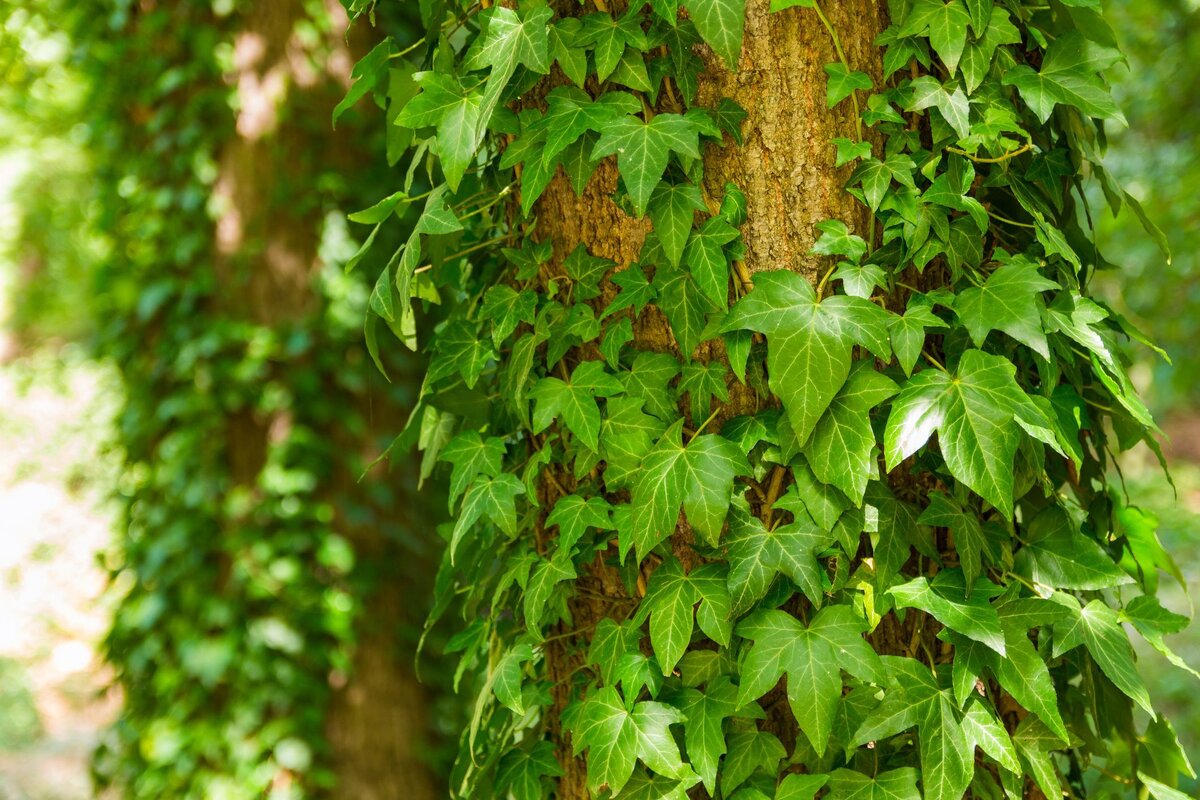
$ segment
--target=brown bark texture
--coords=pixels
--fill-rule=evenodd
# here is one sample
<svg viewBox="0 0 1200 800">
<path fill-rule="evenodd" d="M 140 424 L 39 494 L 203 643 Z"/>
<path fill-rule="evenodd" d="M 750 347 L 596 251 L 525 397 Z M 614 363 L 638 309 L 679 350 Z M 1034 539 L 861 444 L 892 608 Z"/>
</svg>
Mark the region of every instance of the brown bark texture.
<svg viewBox="0 0 1200 800">
<path fill-rule="evenodd" d="M 799 272 L 814 282 L 832 263 L 808 252 L 819 234 L 814 224 L 827 219 L 841 219 L 857 234 L 867 237 L 869 212 L 844 189 L 850 167 L 835 168 L 834 137 L 855 138 L 854 110 L 849 102 L 827 110 L 825 65 L 839 59 L 830 35 L 813 9 L 796 8 L 772 14 L 767 0 L 747 0 L 744 44 L 737 70 L 731 71 L 705 49 L 707 68 L 700 81 L 697 104 L 713 108 L 722 97 L 732 98 L 749 113 L 743 126 L 744 144 L 710 145 L 704 156 L 706 200 L 714 211 L 728 181 L 746 194 L 748 219 L 741 229 L 747 249 L 746 272 L 786 269 Z M 618 182 L 615 160 L 605 159 L 580 198 L 560 173 L 537 203 L 540 234 L 553 240 L 556 265 L 581 242 L 595 255 L 615 260 L 620 270 L 636 260 L 650 222 L 627 216 L 612 199 Z M 875 0 L 839 0 L 823 4 L 823 10 L 837 34 L 850 68 L 881 79 L 881 52 L 873 40 L 887 24 L 885 6 Z M 574 629 L 588 630 L 604 617 L 623 618 L 631 602 L 616 571 L 603 562 L 616 554 L 615 544 L 607 554 L 601 554 L 578 582 L 582 590 L 571 603 Z M 588 799 L 585 759 L 573 757 L 569 737 L 552 721 L 564 773 L 556 796 L 561 800 Z M 553 641 L 547 653 L 557 712 L 568 702 L 568 689 L 560 683 L 579 665 L 581 647 Z M 635 324 L 635 348 L 668 352 L 676 346 L 663 316 L 649 307 Z M 781 693 L 763 698 L 769 714 L 764 726 L 789 745 L 795 741 L 797 726 Z M 687 568 L 697 562 L 690 531 L 682 520 L 671 542 L 677 556 Z M 735 382 L 723 418 L 746 410 L 750 391 Z M 543 487 L 545 508 L 557 500 L 558 484 L 570 491 L 575 484 L 568 473 Z M 881 652 L 900 652 L 908 643 L 907 631 L 887 632 Z M 702 345 L 696 356 L 703 360 L 724 357 L 719 345 Z M 692 796 L 707 797 L 702 787 L 695 788 Z"/>
<path fill-rule="evenodd" d="M 232 83 L 238 100 L 235 134 L 222 149 L 214 192 L 217 205 L 215 269 L 220 282 L 223 312 L 265 326 L 284 327 L 301 322 L 319 308 L 312 281 L 321 265 L 318 256 L 321 207 L 311 193 L 317 174 L 331 169 L 353 176 L 354 167 L 336 144 L 328 122 L 332 108 L 348 87 L 350 67 L 364 51 L 341 36 L 349 21 L 337 0 L 324 3 L 332 21 L 328 39 L 318 52 L 306 47 L 296 28 L 307 12 L 303 0 L 273 0 L 249 5 L 234 43 Z M 399 548 L 376 525 L 350 523 L 339 507 L 333 525 L 354 545 L 359 561 L 375 573 L 374 590 L 363 599 L 351 674 L 333 678 L 335 690 L 325 725 L 337 782 L 332 795 L 360 800 L 435 797 L 437 784 L 423 756 L 426 699 L 399 641 L 401 624 L 416 605 L 405 596 L 404 583 L 379 565 L 400 563 Z M 246 411 L 228 420 L 229 458 L 234 481 L 253 487 L 262 468 L 270 439 L 290 427 L 285 411 L 267 418 Z M 342 465 L 321 492 L 337 506 L 371 504 L 348 465 Z M 348 450 L 365 451 L 373 431 L 329 431 Z M 374 405 L 370 408 L 373 430 L 394 430 L 398 412 Z M 358 398 L 365 409 L 371 398 Z"/>
</svg>

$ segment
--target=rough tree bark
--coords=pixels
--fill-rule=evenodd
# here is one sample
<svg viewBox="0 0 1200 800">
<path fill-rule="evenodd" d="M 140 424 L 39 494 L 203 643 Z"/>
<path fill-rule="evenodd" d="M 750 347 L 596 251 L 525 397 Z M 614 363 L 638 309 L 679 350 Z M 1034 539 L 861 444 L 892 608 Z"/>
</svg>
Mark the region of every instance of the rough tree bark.
<svg viewBox="0 0 1200 800">
<path fill-rule="evenodd" d="M 837 60 L 833 42 L 816 14 L 802 9 L 771 15 L 768 0 L 747 0 L 744 48 L 736 72 L 730 72 L 710 53 L 705 53 L 708 67 L 700 82 L 698 104 L 713 107 L 722 96 L 734 99 L 749 113 L 743 127 L 745 146 L 710 147 L 705 154 L 705 196 L 714 211 L 727 181 L 735 184 L 746 194 L 748 220 L 742 228 L 747 250 L 747 273 L 785 268 L 813 278 L 828 265 L 808 253 L 818 234 L 813 225 L 825 219 L 840 219 L 865 238 L 869 213 L 843 189 L 850 168 L 835 169 L 833 138 L 854 136 L 854 113 L 847 102 L 833 111 L 826 109 L 824 65 Z M 582 242 L 594 254 L 627 265 L 636 260 L 650 222 L 628 217 L 612 200 L 618 176 L 613 158 L 602 163 L 582 196 L 577 199 L 564 175 L 557 176 L 538 202 L 539 232 L 553 241 L 556 264 Z M 823 9 L 838 34 L 851 69 L 881 77 L 880 49 L 872 42 L 886 24 L 885 4 L 871 0 L 837 0 Z M 571 604 L 576 629 L 586 629 L 621 606 L 625 591 L 619 577 L 602 563 L 610 553 L 597 557 L 588 575 L 580 577 L 581 592 Z M 558 729 L 559 759 L 565 770 L 557 796 L 562 800 L 587 799 L 585 762 L 572 756 L 569 739 Z M 635 347 L 644 350 L 672 350 L 675 346 L 664 318 L 652 309 L 635 324 Z M 773 706 L 766 724 L 789 746 L 795 741 L 796 725 L 785 702 L 772 704 L 769 695 L 763 705 Z M 564 645 L 552 646 L 547 654 L 552 680 L 559 681 L 577 666 Z M 671 541 L 677 557 L 687 566 L 696 562 L 690 531 L 682 521 Z M 749 399 L 743 386 L 730 385 L 730 401 L 721 418 L 734 415 Z M 703 344 L 697 356 L 704 360 L 724 357 L 718 345 L 707 350 Z M 567 702 L 566 688 L 555 686 L 558 710 Z M 569 491 L 574 484 L 569 473 L 556 477 Z M 610 603 L 589 599 L 598 595 L 613 598 Z"/>
<path fill-rule="evenodd" d="M 329 126 L 330 111 L 348 86 L 350 69 L 359 54 L 341 35 L 348 25 L 344 9 L 334 0 L 324 3 L 332 22 L 326 54 L 316 60 L 296 32 L 296 24 L 307 15 L 303 0 L 274 0 L 250 4 L 234 43 L 234 73 L 229 76 L 239 100 L 235 136 L 221 149 L 215 193 L 220 210 L 216 228 L 217 270 L 224 309 L 231 316 L 274 327 L 301 322 L 319 307 L 313 281 L 319 262 L 320 205 L 306 197 L 321 170 L 333 169 L 352 176 L 354 165 L 345 163 Z M 352 673 L 337 686 L 326 722 L 337 782 L 335 796 L 363 799 L 434 798 L 436 783 L 420 751 L 426 725 L 424 692 L 411 672 L 399 638 L 400 624 L 419 605 L 408 601 L 396 574 L 374 576 L 376 589 L 363 603 Z M 256 482 L 272 437 L 290 428 L 285 413 L 263 418 L 247 412 L 229 419 L 230 465 L 235 482 L 252 487 Z M 339 510 L 333 523 L 354 545 L 360 562 L 384 571 L 404 560 L 398 548 L 376 526 L 350 523 Z M 336 505 L 367 501 L 344 460 L 324 492 Z M 371 432 L 329 431 L 345 449 L 366 450 Z M 396 415 L 376 402 L 372 409 L 376 430 L 393 430 Z"/>
</svg>

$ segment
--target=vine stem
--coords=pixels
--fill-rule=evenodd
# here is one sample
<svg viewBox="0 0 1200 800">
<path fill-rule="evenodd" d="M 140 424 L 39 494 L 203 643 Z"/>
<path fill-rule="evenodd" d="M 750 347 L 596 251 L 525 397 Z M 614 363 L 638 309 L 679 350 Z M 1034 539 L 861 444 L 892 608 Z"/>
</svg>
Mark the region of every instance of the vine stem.
<svg viewBox="0 0 1200 800">
<path fill-rule="evenodd" d="M 993 164 L 1002 163 L 1031 150 L 1033 146 L 1032 142 L 1027 142 L 1015 150 L 1006 153 L 1001 156 L 993 158 L 975 156 L 961 149 L 953 147 L 946 147 L 947 151 L 963 156 L 976 163 Z"/>
<path fill-rule="evenodd" d="M 690 439 L 694 439 L 700 435 L 705 429 L 718 415 L 722 409 L 719 405 L 700 426 L 696 430 Z"/>
</svg>

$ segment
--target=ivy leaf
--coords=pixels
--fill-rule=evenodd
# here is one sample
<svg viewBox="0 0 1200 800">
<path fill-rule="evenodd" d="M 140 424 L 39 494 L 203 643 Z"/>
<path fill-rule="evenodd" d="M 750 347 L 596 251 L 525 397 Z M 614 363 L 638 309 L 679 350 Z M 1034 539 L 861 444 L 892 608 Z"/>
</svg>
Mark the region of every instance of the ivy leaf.
<svg viewBox="0 0 1200 800">
<path fill-rule="evenodd" d="M 545 521 L 546 528 L 557 524 L 559 531 L 557 549 L 569 553 L 589 527 L 599 530 L 611 530 L 611 506 L 603 497 L 584 498 L 578 495 L 568 495 L 559 499 Z"/>
<path fill-rule="evenodd" d="M 851 741 L 854 746 L 870 741 L 888 738 L 917 725 L 923 795 L 926 800 L 961 800 L 971 780 L 974 770 L 973 746 L 960 723 L 956 705 L 952 697 L 939 686 L 938 680 L 925 665 L 911 658 L 886 657 L 883 666 L 892 678 L 896 688 L 889 690 L 884 701 L 862 724 Z"/>
<path fill-rule="evenodd" d="M 975 745 L 1009 771 L 1020 773 L 1021 768 L 1015 747 L 1007 731 L 985 703 L 976 699 L 969 707 L 962 720 L 963 731 Z"/>
<path fill-rule="evenodd" d="M 616 18 L 607 13 L 598 13 L 590 14 L 583 18 L 583 29 L 576 43 L 582 46 L 589 46 L 593 48 L 597 78 L 602 82 L 608 79 L 620 62 L 628 45 L 639 51 L 644 51 L 648 48 L 646 38 L 641 26 L 640 7 L 632 7 L 623 16 Z"/>
<path fill-rule="evenodd" d="M 515 644 L 497 663 L 489 678 L 492 691 L 500 702 L 518 716 L 524 715 L 525 711 L 521 690 L 523 679 L 523 670 L 522 665 L 526 662 L 533 660 L 534 656 L 533 646 L 526 642 Z"/>
<path fill-rule="evenodd" d="M 497 789 L 502 792 L 506 791 L 511 793 L 515 800 L 543 800 L 545 793 L 543 779 L 563 776 L 563 771 L 555 756 L 555 748 L 551 742 L 539 740 L 530 748 L 520 747 L 509 750 L 500 761 L 497 771 Z"/>
<path fill-rule="evenodd" d="M 940 449 L 951 474 L 1011 519 L 1013 511 L 1013 459 L 1019 442 L 1021 427 L 1015 422 L 1014 411 L 1031 403 L 1015 381 L 1015 366 L 1007 358 L 969 349 L 961 358 L 956 375 L 952 376 L 939 370 L 925 369 L 909 379 L 892 405 L 885 433 L 885 454 L 889 471 L 924 445 L 934 431 L 938 432 Z"/>
<path fill-rule="evenodd" d="M 892 315 L 888 317 L 891 345 L 899 363 L 906 375 L 910 375 L 924 346 L 926 329 L 932 327 L 941 328 L 948 327 L 932 310 L 929 306 L 915 295 L 910 300 L 904 315 Z"/>
<path fill-rule="evenodd" d="M 674 185 L 662 181 L 655 189 L 650 199 L 648 213 L 665 255 L 672 266 L 678 266 L 693 227 L 695 212 L 708 210 L 699 188 L 689 183 Z"/>
<path fill-rule="evenodd" d="M 426 380 L 431 383 L 457 373 L 461 375 L 468 389 L 473 388 L 488 363 L 496 357 L 496 352 L 488 342 L 479 338 L 476 326 L 466 320 L 458 319 L 450 322 L 439 332 L 434 343 L 435 355 L 431 360 Z"/>
<path fill-rule="evenodd" d="M 1114 685 L 1151 715 L 1155 716 L 1147 691 L 1137 670 L 1134 653 L 1117 612 L 1100 600 L 1093 600 L 1081 608 L 1076 598 L 1059 593 L 1054 596 L 1069 610 L 1067 619 L 1054 625 L 1054 643 L 1053 652 L 1055 657 L 1083 643 L 1095 662 Z"/>
<path fill-rule="evenodd" d="M 678 748 L 669 729 L 671 725 L 683 722 L 683 714 L 677 709 L 662 703 L 647 701 L 640 702 L 628 712 L 616 688 L 606 687 L 594 692 L 584 701 L 573 726 L 574 755 L 578 756 L 584 749 L 588 750 L 588 789 L 596 796 L 605 786 L 615 795 L 619 794 L 632 774 L 636 762 L 639 758 L 648 768 L 663 776 L 680 779 L 687 778 L 691 773 L 681 760 Z"/>
<path fill-rule="evenodd" d="M 701 36 L 713 51 L 724 60 L 729 70 L 735 70 L 741 52 L 744 26 L 745 0 L 683 0 L 683 4 Z"/>
<path fill-rule="evenodd" d="M 651 577 L 646 595 L 638 610 L 636 620 L 650 619 L 650 640 L 664 676 L 670 675 L 690 644 L 693 630 L 693 612 L 695 608 L 695 620 L 705 634 L 722 646 L 728 646 L 732 631 L 730 619 L 730 602 L 725 577 L 725 566 L 717 564 L 705 564 L 686 574 L 677 559 L 669 558 L 656 569 Z"/>
<path fill-rule="evenodd" d="M 569 383 L 555 377 L 544 377 L 529 391 L 529 397 L 535 401 L 533 433 L 539 433 L 544 430 L 556 419 L 561 418 L 565 425 L 592 451 L 597 451 L 601 420 L 596 398 L 612 396 L 624 392 L 624 388 L 618 379 L 606 371 L 601 361 L 584 361 L 575 368 Z"/>
<path fill-rule="evenodd" d="M 811 250 L 813 254 L 832 256 L 843 256 L 855 263 L 859 262 L 865 253 L 867 248 L 866 242 L 860 237 L 851 233 L 847 225 L 839 220 L 824 220 L 815 226 L 821 233 Z M 870 152 L 868 147 L 866 155 Z"/>
<path fill-rule="evenodd" d="M 920 800 L 921 796 L 917 788 L 917 771 L 910 766 L 881 773 L 873 778 L 867 775 L 847 769 L 837 769 L 828 778 L 828 800 Z M 806 793 L 803 797 L 807 800 L 811 800 L 811 794 Z"/>
<path fill-rule="evenodd" d="M 848 379 L 815 427 L 805 452 L 812 471 L 818 479 L 839 489 L 857 505 L 861 505 L 868 481 L 878 473 L 875 454 L 876 439 L 870 423 L 870 410 L 896 393 L 899 389 L 890 378 L 876 371 L 870 363 L 863 361 L 855 364 Z"/>
<path fill-rule="evenodd" d="M 750 730 L 732 734 L 729 738 L 729 752 L 725 759 L 720 775 L 720 785 L 722 796 L 742 796 L 733 794 L 736 789 L 756 772 L 763 771 L 773 776 L 778 773 L 780 760 L 786 757 L 786 751 L 775 735 L 767 731 Z"/>
<path fill-rule="evenodd" d="M 971 587 L 982 568 L 982 557 L 986 544 L 979 518 L 972 512 L 963 508 L 955 501 L 941 492 L 932 492 L 929 497 L 930 503 L 918 519 L 919 523 L 948 528 L 953 534 L 963 573 L 966 579 L 967 588 Z"/>
<path fill-rule="evenodd" d="M 820 789 L 829 781 L 830 776 L 822 774 L 799 774 L 793 773 L 784 776 L 776 791 L 775 800 L 812 800 Z M 898 798 L 891 796 L 888 800 L 908 800 L 908 798 Z"/>
<path fill-rule="evenodd" d="M 741 505 L 735 504 L 730 511 L 730 535 L 728 539 L 729 589 L 734 616 L 743 614 L 765 595 L 777 574 L 783 573 L 797 585 L 815 606 L 819 606 L 823 598 L 822 571 L 815 554 L 833 542 L 833 535 L 816 526 L 806 514 L 790 524 L 768 528 L 759 518 L 752 515 Z"/>
<path fill-rule="evenodd" d="M 991 9 L 986 29 L 976 41 L 968 43 L 962 58 L 961 65 L 966 91 L 971 94 L 981 85 L 990 68 L 997 48 L 1004 44 L 1018 44 L 1021 40 L 1020 32 L 1012 23 L 1010 15 L 997 5 Z M 973 26 L 978 34 L 980 29 L 973 20 Z"/>
<path fill-rule="evenodd" d="M 1068 741 L 1067 729 L 1058 707 L 1058 698 L 1053 679 L 1045 663 L 1028 636 L 1028 627 L 1003 604 L 999 609 L 1006 642 L 1006 657 L 1000 658 L 989 652 L 984 659 L 1000 684 L 1021 705 L 1038 716 L 1054 734 L 1064 742 Z"/>
<path fill-rule="evenodd" d="M 731 309 L 721 330 L 749 329 L 765 334 L 768 340 L 769 387 L 782 400 L 797 440 L 804 443 L 850 374 L 852 348 L 858 343 L 884 359 L 890 354 L 887 312 L 868 300 L 847 296 L 835 296 L 820 300 L 804 277 L 793 272 L 777 271 L 756 274 L 754 289 Z"/>
<path fill-rule="evenodd" d="M 548 24 L 554 13 L 547 7 L 532 8 L 523 16 L 516 11 L 502 6 L 495 6 L 477 16 L 486 32 L 479 44 L 473 47 L 465 60 L 464 67 L 472 71 L 491 67 L 494 75 L 510 76 L 519 64 L 539 74 L 548 74 L 550 67 Z"/>
<path fill-rule="evenodd" d="M 607 401 L 607 414 L 603 422 L 601 439 L 605 465 L 604 480 L 608 490 L 617 490 L 626 486 L 638 475 L 641 460 L 664 431 L 666 425 L 655 417 L 645 413 L 643 409 L 644 399 L 632 397 L 613 397 Z"/>
<path fill-rule="evenodd" d="M 467 168 L 473 159 L 476 147 L 475 132 L 482 116 L 483 94 L 475 89 L 466 89 L 455 76 L 434 72 L 415 73 L 414 77 L 422 90 L 401 109 L 394 124 L 410 128 L 436 127 L 439 161 L 451 190 L 456 191 Z"/>
<path fill-rule="evenodd" d="M 1029 524 L 1022 535 L 1025 545 L 1016 553 L 1015 570 L 1035 582 L 1058 589 L 1087 590 L 1106 589 L 1133 582 L 1132 578 L 1118 567 L 1104 549 L 1092 539 L 1080 533 L 1066 512 L 1057 506 L 1051 506 L 1042 511 Z"/>
<path fill-rule="evenodd" d="M 642 637 L 640 630 L 630 621 L 620 624 L 610 618 L 603 618 L 596 627 L 589 646 L 587 658 L 588 663 L 600 666 L 600 674 L 606 684 L 613 684 L 617 682 L 617 669 L 623 657 L 628 653 L 637 651 L 638 643 Z"/>
<path fill-rule="evenodd" d="M 728 303 L 729 265 L 723 247 L 739 237 L 739 231 L 718 215 L 707 220 L 696 230 L 692 231 L 683 255 L 697 287 L 715 306 L 724 309 Z"/>
<path fill-rule="evenodd" d="M 918 0 L 902 24 L 900 34 L 904 36 L 927 34 L 932 47 L 952 76 L 955 71 L 967 43 L 967 27 L 971 22 L 971 18 L 959 0 L 947 2 L 940 0 Z"/>
<path fill-rule="evenodd" d="M 869 299 L 876 287 L 885 286 L 886 274 L 882 268 L 873 264 L 858 265 L 843 261 L 838 264 L 836 271 L 832 274 L 832 279 L 841 281 L 845 294 L 852 296 Z"/>
<path fill-rule="evenodd" d="M 452 561 L 458 544 L 469 529 L 480 519 L 485 516 L 505 533 L 513 537 L 518 529 L 514 498 L 525 493 L 525 487 L 517 477 L 509 473 L 502 473 L 498 477 L 478 477 L 465 495 L 451 538 L 450 549 Z"/>
<path fill-rule="evenodd" d="M 1052 42 L 1047 50 L 1039 72 L 1024 64 L 1015 65 L 1004 72 L 1002 82 L 1017 88 L 1025 101 L 1041 122 L 1045 123 L 1057 104 L 1073 105 L 1086 115 L 1107 119 L 1113 119 L 1125 124 L 1125 118 L 1112 99 L 1110 91 L 1098 72 L 1111 66 L 1121 58 L 1120 52 L 1086 39 L 1078 31 L 1068 30 Z"/>
<path fill-rule="evenodd" d="M 841 668 L 863 681 L 879 682 L 884 671 L 878 656 L 862 636 L 867 627 L 848 606 L 836 605 L 827 607 L 816 613 L 807 627 L 791 615 L 779 610 L 762 610 L 750 615 L 737 626 L 738 635 L 755 641 L 742 663 L 739 706 L 763 696 L 787 673 L 788 699 L 797 722 L 818 754 L 823 756 L 831 733 L 834 713 L 842 692 Z"/>
<path fill-rule="evenodd" d="M 618 157 L 618 169 L 628 191 L 637 216 L 644 215 L 654 189 L 659 184 L 666 169 L 671 151 L 695 159 L 701 158 L 698 146 L 699 128 L 694 121 L 678 114 L 664 113 L 656 116 L 648 123 L 631 116 L 616 118 L 606 122 L 601 131 L 601 136 L 592 153 L 592 161 L 616 153 Z"/>
<path fill-rule="evenodd" d="M 684 365 L 678 387 L 680 397 L 686 392 L 689 398 L 689 410 L 694 425 L 700 425 L 709 414 L 712 398 L 716 397 L 720 402 L 728 401 L 728 391 L 725 379 L 728 369 L 722 361 L 716 360 L 707 364 L 692 362 Z"/>
<path fill-rule="evenodd" d="M 981 347 L 990 330 L 1001 330 L 1032 349 L 1045 359 L 1049 360 L 1049 351 L 1042 325 L 1041 315 L 1044 305 L 1040 293 L 1047 290 L 1059 288 L 1058 284 L 1041 276 L 1035 263 L 1025 258 L 1016 258 L 996 269 L 981 287 L 973 287 L 960 292 L 954 303 L 954 308 L 976 347 Z"/>
<path fill-rule="evenodd" d="M 827 107 L 832 108 L 858 90 L 870 90 L 873 84 L 869 76 L 862 72 L 856 71 L 851 72 L 847 67 L 839 62 L 835 62 L 823 65 L 828 77 L 826 91 Z"/>
<path fill-rule="evenodd" d="M 628 267 L 613 274 L 610 278 L 611 282 L 619 288 L 620 292 L 609 304 L 601 315 L 602 320 L 622 309 L 631 308 L 635 316 L 649 303 L 657 299 L 657 292 L 646 276 L 644 271 L 639 264 L 634 263 Z"/>
<path fill-rule="evenodd" d="M 454 502 L 478 476 L 495 477 L 501 473 L 505 447 L 503 439 L 491 436 L 484 438 L 478 431 L 468 430 L 458 434 L 445 445 L 441 452 L 441 460 L 450 463 L 452 467 L 449 491 L 449 503 L 452 511 Z"/>
<path fill-rule="evenodd" d="M 639 560 L 661 541 L 674 532 L 681 504 L 689 522 L 704 541 L 713 546 L 719 538 L 730 503 L 735 476 L 750 474 L 750 468 L 745 455 L 736 444 L 714 434 L 697 436 L 684 447 L 682 440 L 683 419 L 678 419 L 666 432 L 642 462 L 640 478 L 633 488 L 633 506 L 632 527 Z M 622 543 L 622 558 L 628 548 L 628 543 Z"/>
<path fill-rule="evenodd" d="M 944 86 L 931 76 L 923 76 L 912 81 L 910 87 L 912 94 L 911 101 L 904 108 L 908 111 L 919 111 L 935 105 L 944 119 L 954 130 L 960 139 L 964 139 L 970 134 L 969 115 L 969 102 L 967 96 L 955 81 L 950 88 Z"/>
<path fill-rule="evenodd" d="M 719 758 L 726 752 L 726 739 L 723 727 L 724 720 L 734 715 L 737 709 L 737 690 L 728 676 L 721 676 L 708 683 L 704 691 L 690 688 L 681 691 L 679 707 L 685 716 L 685 742 L 688 758 L 710 794 L 715 793 Z"/>
<path fill-rule="evenodd" d="M 498 285 L 490 288 L 485 294 L 479 318 L 492 321 L 492 343 L 498 348 L 516 329 L 521 322 L 532 324 L 536 316 L 537 294 L 530 290 L 518 291 L 507 285 Z"/>
<path fill-rule="evenodd" d="M 998 614 L 988 600 L 999 593 L 999 589 L 988 581 L 978 582 L 968 590 L 962 569 L 941 569 L 932 581 L 919 577 L 888 590 L 893 597 L 898 608 L 917 608 L 928 613 L 948 628 L 969 638 L 987 645 L 1001 656 L 1006 655 L 1004 634 Z"/>
<path fill-rule="evenodd" d="M 1200 673 L 1185 662 L 1167 646 L 1163 636 L 1182 631 L 1189 623 L 1189 618 L 1170 611 L 1162 607 L 1157 599 L 1150 595 L 1142 595 L 1131 600 L 1120 613 L 1121 620 L 1132 624 L 1149 644 L 1167 659 L 1170 663 L 1200 678 Z"/>
<path fill-rule="evenodd" d="M 541 155 L 542 161 L 547 164 L 588 131 L 600 132 L 604 125 L 611 120 L 630 114 L 637 113 L 641 107 L 636 98 L 625 92 L 606 92 L 594 101 L 584 92 L 574 87 L 556 87 L 547 96 L 547 109 L 544 115 L 530 127 L 530 131 L 544 131 L 546 136 Z"/>
<path fill-rule="evenodd" d="M 709 315 L 715 313 L 719 308 L 701 291 L 690 273 L 663 265 L 656 270 L 655 287 L 659 297 L 659 306 L 666 315 L 681 352 L 686 359 L 690 359 L 699 343 L 703 340 L 708 324 Z"/>
<path fill-rule="evenodd" d="M 881 161 L 872 157 L 865 157 L 847 181 L 850 185 L 861 184 L 865 200 L 873 212 L 878 211 L 880 205 L 893 180 L 911 189 L 916 189 L 912 174 L 915 169 L 915 163 L 907 156 L 900 154 L 892 154 Z"/>
</svg>

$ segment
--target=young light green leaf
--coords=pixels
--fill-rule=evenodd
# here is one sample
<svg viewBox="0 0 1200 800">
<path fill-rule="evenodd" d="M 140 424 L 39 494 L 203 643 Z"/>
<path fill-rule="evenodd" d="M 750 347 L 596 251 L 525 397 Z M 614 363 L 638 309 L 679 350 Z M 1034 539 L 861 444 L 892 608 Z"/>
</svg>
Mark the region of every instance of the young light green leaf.
<svg viewBox="0 0 1200 800">
<path fill-rule="evenodd" d="M 839 62 L 825 64 L 824 68 L 827 74 L 826 99 L 828 108 L 832 108 L 858 90 L 870 91 L 873 85 L 869 76 L 862 72 L 856 71 L 851 72 L 847 67 Z"/>
<path fill-rule="evenodd" d="M 928 613 L 948 628 L 969 638 L 987 645 L 1001 656 L 1006 654 L 1004 635 L 998 614 L 989 601 L 1001 590 L 989 581 L 977 581 L 969 591 L 962 569 L 950 568 L 939 571 L 932 581 L 920 576 L 907 583 L 889 588 L 888 593 L 892 595 L 898 608 L 917 608 Z"/>
<path fill-rule="evenodd" d="M 644 600 L 639 607 L 636 620 L 649 619 L 650 640 L 664 676 L 670 675 L 690 644 L 693 630 L 693 616 L 705 634 L 721 645 L 728 646 L 731 634 L 730 604 L 724 565 L 706 564 L 686 574 L 677 559 L 669 558 L 654 571 Z"/>
<path fill-rule="evenodd" d="M 982 287 L 972 287 L 960 293 L 955 300 L 954 309 L 970 334 L 976 347 L 981 347 L 990 330 L 1001 330 L 1032 349 L 1045 359 L 1049 359 L 1049 350 L 1043 329 L 1042 314 L 1044 307 L 1040 292 L 1058 288 L 1058 284 L 1041 276 L 1035 263 L 1025 258 L 1016 258 L 1001 266 L 992 273 Z"/>
<path fill-rule="evenodd" d="M 818 479 L 839 489 L 856 505 L 861 505 L 868 481 L 878 475 L 875 435 L 870 423 L 870 410 L 896 393 L 899 389 L 891 379 L 874 370 L 872 363 L 863 361 L 855 364 L 846 382 L 816 425 L 805 451 L 810 467 Z"/>
<path fill-rule="evenodd" d="M 603 124 L 600 138 L 592 152 L 592 161 L 617 153 L 618 169 L 628 191 L 635 211 L 639 216 L 645 213 L 655 187 L 659 184 L 666 169 L 671 151 L 693 159 L 700 157 L 698 146 L 699 129 L 694 121 L 677 114 L 665 113 L 655 116 L 648 124 L 631 116 L 615 118 Z"/>
<path fill-rule="evenodd" d="M 542 378 L 529 392 L 529 398 L 536 402 L 533 416 L 534 434 L 544 430 L 557 419 L 561 418 L 564 424 L 592 451 L 598 450 L 601 421 L 597 398 L 620 394 L 626 390 L 617 378 L 606 371 L 602 361 L 586 361 L 576 366 L 569 383 L 553 376 Z"/>
</svg>

